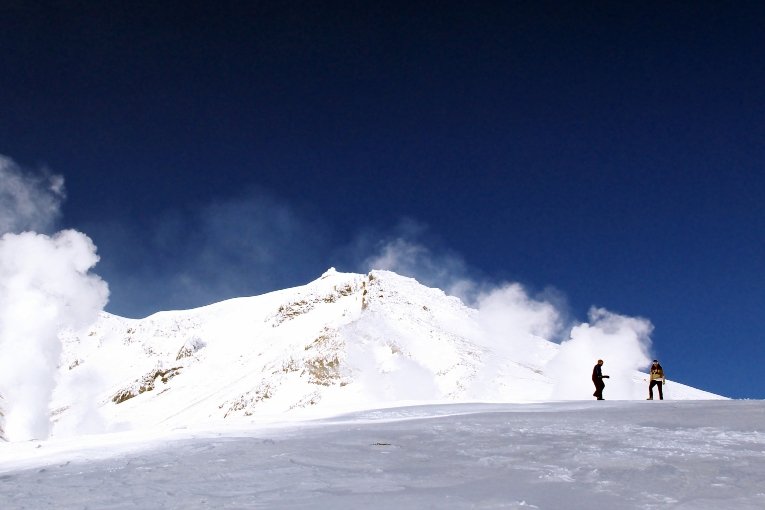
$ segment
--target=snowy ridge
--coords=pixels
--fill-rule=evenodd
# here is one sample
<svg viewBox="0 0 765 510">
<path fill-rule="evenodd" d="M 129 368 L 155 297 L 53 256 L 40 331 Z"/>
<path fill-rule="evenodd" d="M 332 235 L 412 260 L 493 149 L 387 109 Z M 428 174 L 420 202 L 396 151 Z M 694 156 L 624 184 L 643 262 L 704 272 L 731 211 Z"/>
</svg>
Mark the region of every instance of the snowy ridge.
<svg viewBox="0 0 765 510">
<path fill-rule="evenodd" d="M 460 300 L 388 271 L 373 271 L 366 275 L 329 271 L 307 285 L 251 297 L 233 299 L 192 310 L 160 312 L 143 319 L 127 319 L 104 313 L 87 331 L 65 333 L 60 383 L 54 396 L 54 419 L 60 431 L 87 429 L 88 420 L 97 420 L 108 429 L 158 425 L 179 426 L 249 417 L 261 419 L 270 415 L 316 416 L 412 403 L 483 402 L 526 402 L 548 400 L 554 383 L 544 368 L 560 347 L 542 338 L 528 338 L 521 351 L 488 342 L 477 321 L 477 311 L 464 305 Z M 672 382 L 668 399 L 706 399 L 718 396 Z M 632 382 L 644 393 L 644 374 L 635 371 Z M 96 403 L 95 408 L 85 409 L 87 399 Z"/>
</svg>

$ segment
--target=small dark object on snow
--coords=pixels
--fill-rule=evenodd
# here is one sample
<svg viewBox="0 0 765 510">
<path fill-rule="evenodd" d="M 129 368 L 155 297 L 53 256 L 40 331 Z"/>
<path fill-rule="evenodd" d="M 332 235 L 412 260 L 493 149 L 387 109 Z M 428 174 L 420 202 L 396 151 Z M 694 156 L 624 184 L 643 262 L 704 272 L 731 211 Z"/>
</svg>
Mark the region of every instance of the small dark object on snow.
<svg viewBox="0 0 765 510">
<path fill-rule="evenodd" d="M 594 366 L 592 374 L 592 380 L 595 386 L 595 391 L 592 395 L 598 400 L 604 400 L 602 393 L 605 386 L 603 379 L 610 377 L 602 374 L 602 370 L 603 360 L 599 359 L 596 365 Z"/>
</svg>

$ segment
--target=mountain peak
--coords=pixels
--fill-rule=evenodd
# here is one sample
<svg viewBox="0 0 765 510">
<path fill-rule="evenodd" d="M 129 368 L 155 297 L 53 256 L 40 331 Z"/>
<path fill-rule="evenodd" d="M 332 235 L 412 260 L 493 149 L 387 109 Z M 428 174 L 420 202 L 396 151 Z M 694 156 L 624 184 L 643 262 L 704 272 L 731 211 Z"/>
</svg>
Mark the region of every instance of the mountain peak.
<svg viewBox="0 0 765 510">
<path fill-rule="evenodd" d="M 495 401 L 524 401 L 548 399 L 554 382 L 545 371 L 546 363 L 558 353 L 559 345 L 539 338 L 527 338 L 521 350 L 511 351 L 487 339 L 478 311 L 468 307 L 458 299 L 390 271 L 374 270 L 367 274 L 341 273 L 330 267 L 321 277 L 305 285 L 253 297 L 237 298 L 191 310 L 161 312 L 140 320 L 105 314 L 87 330 L 63 335 L 64 350 L 60 384 L 54 396 L 56 426 L 63 429 L 80 419 L 82 402 L 89 399 L 105 423 L 139 426 L 163 423 L 179 426 L 197 422 L 284 413 L 332 413 L 414 402 Z M 688 395 L 703 399 L 703 392 L 690 389 Z M 83 395 L 83 381 L 87 381 L 88 394 Z"/>
<path fill-rule="evenodd" d="M 320 278 L 321 279 L 323 279 L 337 274 L 337 270 L 333 267 L 331 267 L 326 271 L 324 272 Z"/>
</svg>

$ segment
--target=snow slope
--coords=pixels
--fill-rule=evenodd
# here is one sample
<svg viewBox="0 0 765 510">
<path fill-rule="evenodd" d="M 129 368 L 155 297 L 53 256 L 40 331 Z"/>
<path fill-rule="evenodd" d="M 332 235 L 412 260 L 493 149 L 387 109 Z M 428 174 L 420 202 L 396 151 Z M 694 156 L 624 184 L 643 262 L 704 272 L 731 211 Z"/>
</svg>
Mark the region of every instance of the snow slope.
<svg viewBox="0 0 765 510">
<path fill-rule="evenodd" d="M 138 508 L 191 509 L 426 509 L 595 509 L 753 510 L 765 508 L 765 433 L 765 404 L 761 401 L 717 401 L 597 401 L 524 404 L 447 404 L 363 411 L 327 419 L 264 424 L 253 418 L 213 428 L 138 431 L 64 439 L 0 444 L 0 507 L 4 510 L 53 508 L 62 509 L 133 509 Z"/>
<path fill-rule="evenodd" d="M 528 402 L 549 400 L 555 381 L 546 371 L 546 365 L 559 351 L 559 345 L 532 335 L 524 336 L 521 349 L 490 341 L 478 320 L 478 312 L 455 298 L 391 272 L 374 271 L 366 275 L 329 271 L 320 278 L 304 286 L 252 297 L 234 299 L 192 310 L 161 312 L 137 321 L 103 313 L 97 323 L 83 332 L 65 333 L 63 362 L 53 407 L 54 435 L 156 426 L 187 426 L 253 416 L 263 417 L 271 415 L 324 416 L 340 412 L 415 403 L 474 402 Z M 677 383 L 669 383 L 667 399 L 703 399 L 720 397 Z M 631 398 L 643 398 L 646 391 L 645 375 L 635 371 L 631 376 Z M 582 379 L 587 384 L 589 366 L 584 366 Z M 607 397 L 620 398 L 607 390 Z M 580 398 L 592 398 L 585 391 Z"/>
<path fill-rule="evenodd" d="M 4 509 L 264 508 L 401 509 L 441 508 L 646 509 L 755 509 L 765 505 L 765 437 L 761 429 L 765 412 L 763 402 L 732 401 L 674 382 L 668 384 L 665 402 L 643 400 L 646 388 L 645 373 L 622 373 L 622 384 L 607 386 L 606 395 L 623 399 L 594 402 L 588 393 L 589 358 L 584 367 L 581 401 L 550 401 L 558 380 L 550 367 L 564 348 L 521 328 L 496 336 L 478 311 L 439 291 L 393 273 L 345 274 L 331 270 L 310 284 L 255 297 L 235 299 L 192 310 L 161 312 L 137 321 L 106 314 L 85 331 L 63 333 L 63 357 L 52 409 L 54 425 L 52 439 L 0 443 L 0 507 Z"/>
</svg>

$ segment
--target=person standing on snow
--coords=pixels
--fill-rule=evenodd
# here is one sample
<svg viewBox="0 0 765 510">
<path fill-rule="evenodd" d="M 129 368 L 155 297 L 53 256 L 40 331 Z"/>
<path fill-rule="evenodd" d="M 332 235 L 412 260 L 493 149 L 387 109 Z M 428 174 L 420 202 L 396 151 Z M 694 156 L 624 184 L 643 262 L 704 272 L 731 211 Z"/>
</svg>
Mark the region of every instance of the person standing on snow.
<svg viewBox="0 0 765 510">
<path fill-rule="evenodd" d="M 602 393 L 605 386 L 603 379 L 610 377 L 602 374 L 602 370 L 603 360 L 599 359 L 593 369 L 592 378 L 594 384 L 596 389 L 593 395 L 598 400 L 604 400 Z"/>
<path fill-rule="evenodd" d="M 649 394 L 648 400 L 653 400 L 653 387 L 658 386 L 659 399 L 663 401 L 663 391 L 662 387 L 665 382 L 665 377 L 663 369 L 657 359 L 653 361 L 650 371 Z"/>
</svg>

